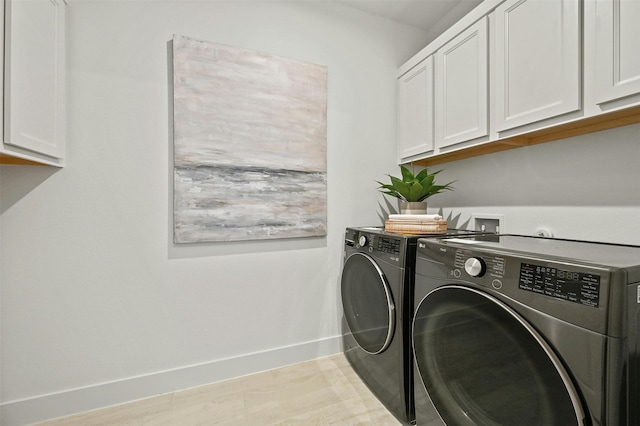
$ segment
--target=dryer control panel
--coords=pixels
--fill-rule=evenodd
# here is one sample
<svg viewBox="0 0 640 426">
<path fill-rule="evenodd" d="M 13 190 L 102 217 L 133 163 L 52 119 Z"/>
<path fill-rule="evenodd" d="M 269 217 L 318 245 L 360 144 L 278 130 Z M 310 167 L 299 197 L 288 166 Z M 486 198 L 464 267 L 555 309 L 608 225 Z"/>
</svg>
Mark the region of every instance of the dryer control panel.
<svg viewBox="0 0 640 426">
<path fill-rule="evenodd" d="M 622 336 L 627 304 L 635 306 L 640 297 L 636 286 L 640 279 L 630 280 L 630 275 L 640 276 L 640 263 L 635 267 L 622 266 L 638 260 L 640 253 L 640 247 L 635 247 L 510 235 L 499 235 L 496 242 L 481 236 L 434 239 L 419 239 L 416 261 L 416 290 L 421 285 L 421 292 L 446 284 L 470 286 L 498 297 L 513 301 L 545 314 L 596 332 L 614 336 Z"/>
<path fill-rule="evenodd" d="M 463 269 L 472 276 L 476 277 L 480 277 L 486 274 L 499 279 L 503 278 L 504 276 L 506 260 L 503 256 L 497 256 L 486 254 L 481 255 L 483 256 L 474 256 L 470 250 L 458 249 L 455 253 L 454 266 L 457 268 Z M 476 265 L 481 270 L 476 273 L 472 273 L 473 266 L 470 265 Z"/>
<path fill-rule="evenodd" d="M 523 262 L 520 267 L 519 284 L 520 289 L 580 304 L 591 307 L 598 307 L 600 295 L 600 276 L 596 274 L 572 271 L 546 266 Z"/>
</svg>

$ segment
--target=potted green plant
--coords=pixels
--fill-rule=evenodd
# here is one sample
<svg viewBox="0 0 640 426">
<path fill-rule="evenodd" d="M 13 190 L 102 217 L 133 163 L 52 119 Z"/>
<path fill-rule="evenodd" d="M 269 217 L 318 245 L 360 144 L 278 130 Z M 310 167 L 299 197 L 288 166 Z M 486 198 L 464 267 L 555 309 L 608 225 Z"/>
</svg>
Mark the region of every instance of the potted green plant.
<svg viewBox="0 0 640 426">
<path fill-rule="evenodd" d="M 389 175 L 392 184 L 385 184 L 379 181 L 376 182 L 380 184 L 379 191 L 390 196 L 397 198 L 401 201 L 401 213 L 408 214 L 422 214 L 426 213 L 427 204 L 426 199 L 445 190 L 453 190 L 452 184 L 455 182 L 450 182 L 444 185 L 435 185 L 435 176 L 443 170 L 440 170 L 430 174 L 426 167 L 416 175 L 406 167 L 401 165 L 402 178 Z"/>
</svg>

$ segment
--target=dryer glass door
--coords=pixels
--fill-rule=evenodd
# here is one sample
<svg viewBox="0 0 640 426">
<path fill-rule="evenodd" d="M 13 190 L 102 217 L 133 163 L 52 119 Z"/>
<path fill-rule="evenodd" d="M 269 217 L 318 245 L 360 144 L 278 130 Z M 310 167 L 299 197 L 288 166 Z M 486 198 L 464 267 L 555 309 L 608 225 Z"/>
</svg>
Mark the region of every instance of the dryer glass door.
<svg viewBox="0 0 640 426">
<path fill-rule="evenodd" d="M 508 306 L 491 296 L 470 288 L 452 285 L 438 288 L 427 295 L 418 306 L 414 320 L 413 339 L 415 357 L 421 380 L 434 406 L 446 424 L 463 426 L 470 425 L 566 426 L 583 424 L 584 415 L 575 388 L 558 358 L 536 331 Z"/>
<path fill-rule="evenodd" d="M 392 340 L 395 323 L 395 308 L 389 286 L 383 272 L 370 256 L 360 253 L 354 253 L 346 261 L 343 270 L 341 281 L 341 291 L 344 314 L 350 331 L 360 347 L 370 354 L 377 354 L 383 352 L 388 346 Z"/>
</svg>

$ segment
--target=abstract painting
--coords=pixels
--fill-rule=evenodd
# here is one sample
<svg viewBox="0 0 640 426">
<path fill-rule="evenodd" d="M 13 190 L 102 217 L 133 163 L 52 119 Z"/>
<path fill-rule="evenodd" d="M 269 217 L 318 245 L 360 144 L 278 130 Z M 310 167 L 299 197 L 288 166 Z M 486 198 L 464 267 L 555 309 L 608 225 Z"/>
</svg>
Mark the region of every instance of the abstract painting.
<svg viewBox="0 0 640 426">
<path fill-rule="evenodd" d="M 327 163 L 326 146 L 327 124 L 327 67 L 176 35 L 173 39 L 174 175 L 174 242 L 189 243 L 324 236 L 327 232 Z"/>
</svg>

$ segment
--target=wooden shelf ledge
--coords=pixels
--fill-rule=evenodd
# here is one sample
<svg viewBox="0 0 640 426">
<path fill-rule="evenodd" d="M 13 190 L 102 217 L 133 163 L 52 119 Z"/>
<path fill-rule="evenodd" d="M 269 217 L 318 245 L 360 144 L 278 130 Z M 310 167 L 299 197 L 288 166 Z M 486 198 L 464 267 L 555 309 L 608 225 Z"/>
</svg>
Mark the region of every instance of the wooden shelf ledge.
<svg viewBox="0 0 640 426">
<path fill-rule="evenodd" d="M 575 121 L 527 133 L 453 151 L 436 155 L 423 159 L 413 161 L 412 164 L 420 166 L 428 166 L 450 162 L 521 147 L 534 145 L 619 127 L 640 123 L 640 106 L 629 108 L 582 119 Z"/>
<path fill-rule="evenodd" d="M 17 157 L 1 153 L 0 154 L 0 165 L 18 165 L 41 166 L 45 166 L 45 164 L 40 163 Z"/>
</svg>

